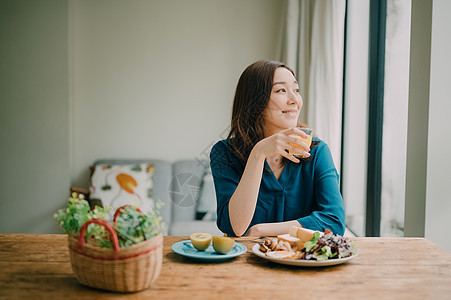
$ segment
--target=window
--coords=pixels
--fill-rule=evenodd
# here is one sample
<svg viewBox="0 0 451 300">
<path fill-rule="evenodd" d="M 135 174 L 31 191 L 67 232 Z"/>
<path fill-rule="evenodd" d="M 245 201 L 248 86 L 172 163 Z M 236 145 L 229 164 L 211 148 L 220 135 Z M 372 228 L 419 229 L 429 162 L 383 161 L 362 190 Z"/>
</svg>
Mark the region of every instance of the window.
<svg viewBox="0 0 451 300">
<path fill-rule="evenodd" d="M 357 235 L 403 236 L 404 213 L 408 102 L 410 31 L 411 2 L 407 0 L 372 1 L 348 0 L 347 7 L 344 98 L 342 178 L 342 191 L 346 209 L 347 227 Z"/>
</svg>

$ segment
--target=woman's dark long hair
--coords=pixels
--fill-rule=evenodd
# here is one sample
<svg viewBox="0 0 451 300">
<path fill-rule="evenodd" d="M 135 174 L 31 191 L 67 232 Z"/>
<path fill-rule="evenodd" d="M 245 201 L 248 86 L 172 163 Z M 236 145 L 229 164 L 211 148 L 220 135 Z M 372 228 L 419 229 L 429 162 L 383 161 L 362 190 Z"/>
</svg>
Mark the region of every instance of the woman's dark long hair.
<svg viewBox="0 0 451 300">
<path fill-rule="evenodd" d="M 270 98 L 275 70 L 281 67 L 288 69 L 295 77 L 294 71 L 282 63 L 273 61 L 265 61 L 261 60 L 254 63 L 247 67 L 241 75 L 238 82 L 234 98 L 232 111 L 231 128 L 227 138 L 228 143 L 235 155 L 237 155 L 243 165 L 246 164 L 251 151 L 257 142 L 264 138 L 263 117 L 263 113 L 268 104 Z"/>
</svg>

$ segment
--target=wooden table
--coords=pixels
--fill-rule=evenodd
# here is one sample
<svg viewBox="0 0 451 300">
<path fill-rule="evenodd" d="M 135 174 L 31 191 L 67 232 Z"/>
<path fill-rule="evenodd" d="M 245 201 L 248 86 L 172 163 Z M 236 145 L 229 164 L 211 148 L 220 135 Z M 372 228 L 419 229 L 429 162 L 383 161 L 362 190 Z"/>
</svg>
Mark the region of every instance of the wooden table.
<svg viewBox="0 0 451 300">
<path fill-rule="evenodd" d="M 102 298 L 203 299 L 316 299 L 321 298 L 338 299 L 451 299 L 451 254 L 424 238 L 353 238 L 359 253 L 358 257 L 345 264 L 331 267 L 317 268 L 295 267 L 276 264 L 253 255 L 250 250 L 253 245 L 250 238 L 236 239 L 248 247 L 248 252 L 232 260 L 220 263 L 198 263 L 172 252 L 171 245 L 187 237 L 164 237 L 164 259 L 161 273 L 155 284 L 149 289 L 138 293 L 128 294 L 116 294 L 90 288 L 80 285 L 73 275 L 68 254 L 66 235 L 53 234 L 0 234 L 0 299 L 37 299 Z"/>
</svg>

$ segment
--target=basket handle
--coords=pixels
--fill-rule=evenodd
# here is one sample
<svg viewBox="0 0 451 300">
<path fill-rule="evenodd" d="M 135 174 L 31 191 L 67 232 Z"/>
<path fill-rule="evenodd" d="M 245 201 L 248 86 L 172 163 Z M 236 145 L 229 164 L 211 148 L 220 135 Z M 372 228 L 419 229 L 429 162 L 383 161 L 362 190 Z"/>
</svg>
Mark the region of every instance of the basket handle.
<svg viewBox="0 0 451 300">
<path fill-rule="evenodd" d="M 118 217 L 122 214 L 122 210 L 127 207 L 132 205 L 127 204 L 125 205 L 124 205 L 120 207 L 116 210 L 115 215 L 114 213 L 113 223 L 117 223 L 116 222 L 117 217 Z M 142 213 L 142 212 L 139 208 L 135 208 L 138 212 Z"/>
<path fill-rule="evenodd" d="M 114 250 L 119 252 L 120 248 L 117 235 L 113 227 L 107 222 L 101 219 L 99 219 L 93 218 L 95 219 L 91 219 L 84 223 L 80 229 L 80 234 L 78 239 L 78 243 L 79 247 L 83 246 L 85 243 L 85 233 L 87 229 L 87 227 L 91 224 L 96 224 L 100 225 L 104 227 L 111 233 L 111 237 L 113 244 Z"/>
</svg>

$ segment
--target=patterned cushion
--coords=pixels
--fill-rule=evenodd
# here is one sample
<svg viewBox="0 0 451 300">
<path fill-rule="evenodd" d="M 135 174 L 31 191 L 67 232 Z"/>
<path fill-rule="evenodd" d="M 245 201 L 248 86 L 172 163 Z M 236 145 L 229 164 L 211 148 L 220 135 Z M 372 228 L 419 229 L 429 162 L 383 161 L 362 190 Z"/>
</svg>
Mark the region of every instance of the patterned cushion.
<svg viewBox="0 0 451 300">
<path fill-rule="evenodd" d="M 154 168 L 152 164 L 144 164 L 124 165 L 95 165 L 91 178 L 90 193 L 90 197 L 91 201 L 100 201 L 104 207 L 111 207 L 113 213 L 119 207 L 128 204 L 139 207 L 143 212 L 147 212 L 151 210 L 153 205 L 152 195 L 153 179 L 153 174 Z"/>
</svg>

